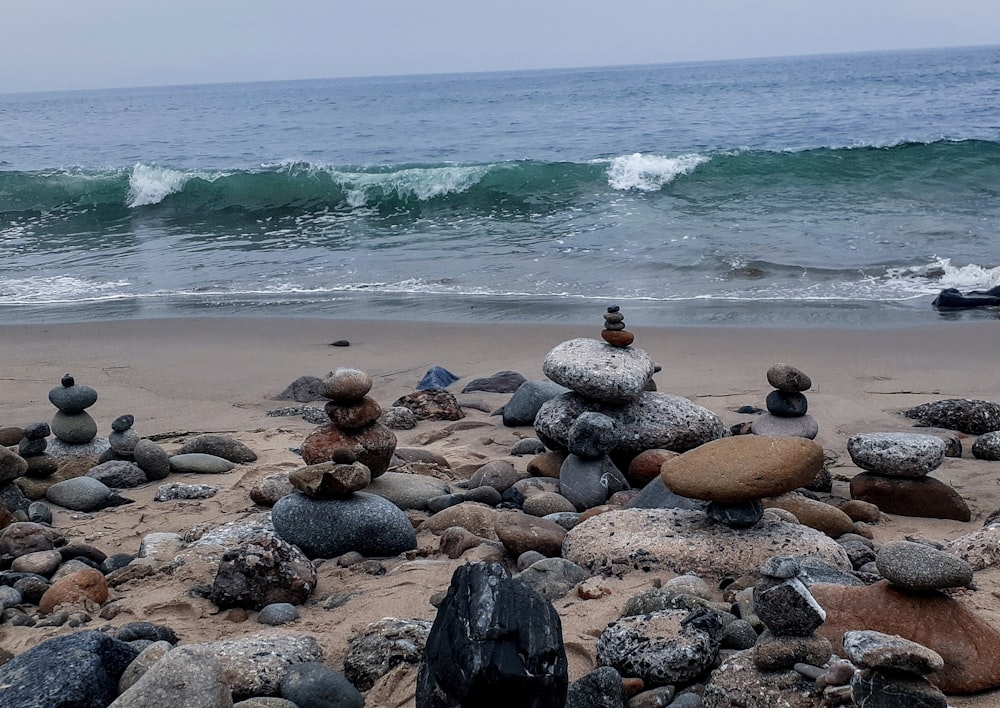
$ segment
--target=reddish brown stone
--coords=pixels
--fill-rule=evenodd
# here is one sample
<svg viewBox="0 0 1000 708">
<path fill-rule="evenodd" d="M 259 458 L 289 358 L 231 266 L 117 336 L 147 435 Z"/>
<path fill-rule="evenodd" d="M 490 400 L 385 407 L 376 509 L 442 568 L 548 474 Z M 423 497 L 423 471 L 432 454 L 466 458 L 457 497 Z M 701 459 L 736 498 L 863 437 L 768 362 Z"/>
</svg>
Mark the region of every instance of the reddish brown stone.
<svg viewBox="0 0 1000 708">
<path fill-rule="evenodd" d="M 552 521 L 530 516 L 518 511 L 507 511 L 497 515 L 494 525 L 495 533 L 508 551 L 516 557 L 529 550 L 537 551 L 545 556 L 554 557 L 561 555 L 562 544 L 566 534 L 566 529 Z"/>
<path fill-rule="evenodd" d="M 15 522 L 8 525 L 0 535 L 0 555 L 9 555 L 15 558 L 33 552 L 50 550 L 54 548 L 55 535 L 50 527 L 32 522 Z"/>
<path fill-rule="evenodd" d="M 640 488 L 659 475 L 663 463 L 667 460 L 676 457 L 679 453 L 673 451 L 660 449 L 650 449 L 639 454 L 630 462 L 626 476 L 633 485 Z"/>
<path fill-rule="evenodd" d="M 349 403 L 340 403 L 332 400 L 325 405 L 325 412 L 335 426 L 345 429 L 354 430 L 361 428 L 377 421 L 382 412 L 381 406 L 372 397 L 366 396 L 358 401 Z"/>
<path fill-rule="evenodd" d="M 837 538 L 843 534 L 854 532 L 854 527 L 851 518 L 844 512 L 830 504 L 808 498 L 801 494 L 792 492 L 776 497 L 763 499 L 764 508 L 781 508 L 793 514 L 800 523 L 823 532 L 832 538 Z"/>
<path fill-rule="evenodd" d="M 843 634 L 850 630 L 872 630 L 903 637 L 936 651 L 944 660 L 945 668 L 926 677 L 946 693 L 961 694 L 990 690 L 1000 686 L 1000 632 L 962 603 L 940 592 L 908 593 L 895 589 L 885 580 L 870 586 L 811 585 L 810 592 L 826 612 L 826 620 L 816 632 L 828 638 L 834 645 L 836 653 L 843 655 Z"/>
<path fill-rule="evenodd" d="M 536 456 L 527 463 L 527 471 L 531 476 L 558 479 L 561 467 L 567 456 L 565 452 L 545 452 Z"/>
<path fill-rule="evenodd" d="M 338 429 L 331 423 L 317 428 L 303 442 L 301 450 L 304 461 L 310 465 L 331 461 L 335 452 L 340 449 L 346 449 L 353 453 L 357 461 L 368 467 L 373 479 L 387 471 L 397 441 L 394 433 L 384 426 L 377 423 L 357 431 L 347 431 Z"/>
<path fill-rule="evenodd" d="M 338 464 L 334 462 L 327 462 L 296 469 L 288 474 L 288 481 L 296 488 L 312 497 L 330 499 L 344 498 L 356 491 L 363 489 L 370 483 L 371 477 L 369 469 L 361 463 L 345 464 Z"/>
<path fill-rule="evenodd" d="M 634 334 L 625 330 L 619 330 L 617 331 L 605 329 L 601 331 L 601 335 L 605 342 L 615 347 L 622 348 L 628 347 L 634 340 Z"/>
<path fill-rule="evenodd" d="M 971 518 L 971 512 L 968 506 L 955 489 L 939 480 L 928 476 L 917 478 L 895 478 L 866 472 L 862 472 L 853 477 L 850 483 L 850 491 L 852 498 L 868 502 L 875 505 L 883 512 L 905 516 L 948 519 L 968 522 Z"/>
<path fill-rule="evenodd" d="M 89 601 L 101 605 L 109 599 L 108 586 L 102 573 L 95 569 L 86 569 L 67 575 L 55 581 L 44 594 L 39 603 L 39 611 L 44 614 L 48 614 L 61 604 L 68 602 Z"/>
<path fill-rule="evenodd" d="M 880 510 L 876 505 L 857 499 L 853 499 L 842 503 L 837 506 L 855 522 L 878 523 L 880 516 Z"/>
</svg>

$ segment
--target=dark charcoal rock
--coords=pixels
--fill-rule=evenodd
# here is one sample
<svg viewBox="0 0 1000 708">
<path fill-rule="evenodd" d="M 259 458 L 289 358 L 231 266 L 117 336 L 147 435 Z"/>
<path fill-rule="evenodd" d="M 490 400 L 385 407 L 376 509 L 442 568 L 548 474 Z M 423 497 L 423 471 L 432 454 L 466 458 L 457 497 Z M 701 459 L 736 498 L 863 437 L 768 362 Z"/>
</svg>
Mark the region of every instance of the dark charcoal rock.
<svg viewBox="0 0 1000 708">
<path fill-rule="evenodd" d="M 785 392 L 774 389 L 766 398 L 765 404 L 768 411 L 773 415 L 781 417 L 800 417 L 805 415 L 808 411 L 808 403 L 806 398 L 802 393 L 794 392 Z"/>
<path fill-rule="evenodd" d="M 226 551 L 221 560 L 209 597 L 220 608 L 240 607 L 259 610 L 269 604 L 278 603 L 302 604 L 316 587 L 316 572 L 313 565 L 298 548 L 277 538 L 261 536 Z"/>
<path fill-rule="evenodd" d="M 616 430 L 614 421 L 606 415 L 594 412 L 587 412 L 580 415 L 570 427 L 568 436 L 567 447 L 570 453 L 586 459 L 598 458 L 611 452 L 616 446 Z"/>
<path fill-rule="evenodd" d="M 153 642 L 158 641 L 165 641 L 171 644 L 176 644 L 178 639 L 173 630 L 166 626 L 144 621 L 135 621 L 120 626 L 113 633 L 113 638 L 123 642 L 130 642 L 144 640 Z"/>
<path fill-rule="evenodd" d="M 526 380 L 524 376 L 517 372 L 507 370 L 496 373 L 490 377 L 473 379 L 462 388 L 462 393 L 467 393 L 479 391 L 497 393 L 514 393 Z"/>
<path fill-rule="evenodd" d="M 947 399 L 919 405 L 903 412 L 906 417 L 917 420 L 925 425 L 950 429 L 974 435 L 979 435 L 1000 429 L 1000 405 L 994 402 L 972 399 Z"/>
<path fill-rule="evenodd" d="M 895 478 L 867 472 L 863 472 L 851 478 L 850 487 L 851 498 L 875 504 L 882 512 L 906 516 L 949 519 L 968 522 L 971 518 L 971 511 L 965 501 L 954 488 L 930 476 L 915 478 Z"/>
<path fill-rule="evenodd" d="M 274 397 L 274 400 L 293 400 L 300 403 L 306 403 L 325 397 L 326 387 L 325 381 L 319 377 L 311 376 L 301 376 L 296 379 L 278 395 Z"/>
<path fill-rule="evenodd" d="M 419 671 L 416 692 L 416 708 L 457 708 L 461 706 L 476 706 L 482 708 L 504 708 L 515 705 L 525 708 L 562 708 L 566 705 L 568 684 L 567 665 L 560 620 L 552 605 L 522 583 L 509 577 L 501 565 L 474 563 L 456 569 L 447 595 L 440 607 L 428 638 L 425 661 Z"/>
<path fill-rule="evenodd" d="M 763 577 L 755 584 L 753 594 L 754 610 L 763 623 L 777 636 L 809 636 L 825 621 L 825 613 L 802 582 L 795 578 L 784 580 L 767 577 Z"/>
<path fill-rule="evenodd" d="M 1000 460 L 1000 431 L 993 431 L 982 435 L 976 440 L 972 447 L 972 453 L 975 458 L 984 460 L 995 461 Z"/>
<path fill-rule="evenodd" d="M 622 708 L 626 703 L 627 697 L 621 675 L 613 667 L 605 666 L 597 669 L 585 675 L 569 686 L 567 698 L 566 708 Z"/>
<path fill-rule="evenodd" d="M 629 484 L 608 455 L 595 459 L 586 459 L 570 453 L 560 467 L 560 493 L 574 505 L 578 512 L 603 504 L 613 493 L 629 489 Z"/>
<path fill-rule="evenodd" d="M 113 432 L 123 432 L 129 429 L 131 429 L 134 423 L 134 416 L 130 414 L 123 414 L 114 420 L 111 425 Z"/>
<path fill-rule="evenodd" d="M 764 508 L 760 499 L 749 502 L 737 503 L 730 503 L 710 502 L 706 510 L 709 518 L 735 529 L 749 528 L 757 524 L 763 516 Z"/>
<path fill-rule="evenodd" d="M 516 390 L 510 400 L 503 408 L 503 424 L 508 427 L 532 426 L 540 408 L 546 401 L 568 392 L 567 388 L 550 381 L 526 381 Z"/>
<path fill-rule="evenodd" d="M 175 454 L 203 453 L 220 457 L 234 463 L 241 464 L 257 461 L 257 455 L 246 445 L 236 440 L 219 435 L 205 434 L 196 437 L 184 443 Z"/>
<path fill-rule="evenodd" d="M 98 465 L 87 471 L 86 476 L 97 480 L 110 488 L 120 489 L 137 487 L 148 482 L 146 473 L 135 463 L 124 460 L 112 460 Z"/>
<path fill-rule="evenodd" d="M 50 402 L 63 413 L 75 414 L 83 411 L 94 404 L 98 398 L 96 390 L 90 387 L 75 385 L 74 379 L 67 374 L 61 381 L 62 385 L 50 390 L 48 396 Z"/>
<path fill-rule="evenodd" d="M 51 708 L 58 706 L 69 708 L 104 708 L 117 698 L 120 676 L 138 654 L 138 650 L 130 645 L 97 631 L 84 631 L 49 639 L 0 666 L 0 705 L 12 708 Z"/>
<path fill-rule="evenodd" d="M 667 487 L 660 476 L 656 476 L 635 496 L 626 503 L 625 508 L 645 508 L 649 509 L 656 508 L 694 510 L 703 511 L 707 509 L 708 502 L 681 496 L 676 494 Z"/>
<path fill-rule="evenodd" d="M 158 481 L 166 478 L 170 473 L 170 455 L 157 443 L 148 439 L 140 439 L 133 448 L 133 455 L 135 463 L 144 471 L 149 481 Z"/>
<path fill-rule="evenodd" d="M 927 680 L 920 677 L 886 673 L 875 670 L 863 670 L 855 673 L 851 683 L 852 698 L 857 706 L 876 706 L 880 708 L 947 708 L 948 703 L 944 693 Z"/>
<path fill-rule="evenodd" d="M 299 706 L 322 706 L 332 708 L 363 708 L 365 704 L 364 698 L 344 675 L 319 661 L 296 664 L 290 667 L 281 679 L 280 689 L 281 697 Z"/>
<path fill-rule="evenodd" d="M 432 366 L 425 374 L 416 387 L 417 391 L 432 389 L 445 389 L 460 378 L 454 374 L 440 366 Z"/>
</svg>

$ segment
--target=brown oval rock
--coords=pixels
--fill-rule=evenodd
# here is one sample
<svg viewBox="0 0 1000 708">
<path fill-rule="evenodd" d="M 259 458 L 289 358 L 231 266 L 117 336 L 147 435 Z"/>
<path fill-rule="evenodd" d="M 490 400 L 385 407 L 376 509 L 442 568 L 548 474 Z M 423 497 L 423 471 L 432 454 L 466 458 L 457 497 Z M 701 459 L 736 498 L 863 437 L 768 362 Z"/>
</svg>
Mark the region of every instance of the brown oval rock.
<svg viewBox="0 0 1000 708">
<path fill-rule="evenodd" d="M 358 369 L 350 368 L 337 368 L 324 382 L 324 396 L 334 401 L 345 402 L 358 401 L 367 395 L 372 388 L 373 382 L 369 374 Z"/>
<path fill-rule="evenodd" d="M 372 478 L 378 477 L 388 469 L 396 444 L 395 434 L 383 425 L 377 423 L 356 431 L 341 430 L 331 423 L 317 428 L 303 442 L 301 449 L 303 459 L 309 465 L 331 461 L 336 450 L 345 449 L 353 453 L 357 461 L 368 467 Z"/>
<path fill-rule="evenodd" d="M 660 449 L 649 449 L 636 456 L 629 465 L 626 476 L 631 483 L 640 488 L 659 475 L 663 462 L 678 456 L 678 452 Z"/>
<path fill-rule="evenodd" d="M 17 572 L 32 573 L 46 577 L 50 577 L 58 569 L 62 562 L 62 554 L 56 550 L 50 550 L 46 551 L 39 551 L 23 555 L 16 558 L 11 565 L 11 570 Z"/>
<path fill-rule="evenodd" d="M 840 504 L 838 508 L 845 513 L 854 521 L 858 521 L 868 523 L 878 523 L 880 519 L 880 511 L 877 505 L 865 501 L 852 499 Z"/>
<path fill-rule="evenodd" d="M 566 452 L 545 452 L 535 456 L 527 463 L 527 472 L 531 475 L 537 477 L 545 477 L 558 479 L 561 467 L 567 456 Z"/>
<path fill-rule="evenodd" d="M 779 438 L 759 436 L 737 436 L 713 440 L 663 463 L 660 475 L 668 488 L 681 496 L 724 503 L 735 503 L 776 496 L 808 484 L 823 466 L 824 457 L 822 447 L 805 438 Z"/>
<path fill-rule="evenodd" d="M 53 550 L 55 534 L 51 528 L 34 522 L 15 522 L 6 527 L 0 535 L 0 555 L 8 555 L 16 557 L 39 551 Z"/>
<path fill-rule="evenodd" d="M 382 409 L 378 402 L 368 396 L 364 396 L 361 400 L 348 403 L 333 401 L 328 402 L 325 406 L 325 412 L 335 426 L 351 430 L 361 428 L 377 421 L 382 414 Z"/>
<path fill-rule="evenodd" d="M 299 468 L 289 473 L 288 480 L 296 488 L 312 497 L 330 499 L 343 498 L 366 487 L 371 480 L 370 470 L 364 465 L 358 462 L 351 464 L 338 464 L 331 461 Z"/>
<path fill-rule="evenodd" d="M 483 504 L 475 502 L 464 502 L 453 506 L 449 507 L 435 514 L 420 525 L 420 531 L 426 530 L 439 534 L 454 526 L 459 526 L 476 535 L 491 540 L 496 539 L 495 524 L 499 512 L 492 508 Z"/>
<path fill-rule="evenodd" d="M 790 393 L 807 391 L 811 386 L 811 381 L 810 377 L 796 367 L 783 363 L 777 363 L 768 369 L 766 375 L 768 383 L 776 389 L 781 391 Z"/>
<path fill-rule="evenodd" d="M 102 604 L 108 600 L 108 586 L 103 575 L 99 570 L 88 568 L 63 577 L 54 582 L 42 597 L 39 603 L 39 611 L 44 614 L 49 614 L 59 605 L 68 602 L 75 602 L 84 600 Z"/>
<path fill-rule="evenodd" d="M 493 526 L 497 536 L 506 549 L 514 556 L 518 556 L 527 551 L 533 550 L 549 557 L 561 556 L 562 544 L 566 534 L 566 529 L 552 521 L 527 515 L 518 511 L 509 511 L 499 513 Z"/>
<path fill-rule="evenodd" d="M 764 508 L 780 508 L 792 513 L 800 523 L 823 532 L 832 538 L 837 538 L 846 533 L 854 532 L 853 521 L 848 515 L 838 508 L 826 503 L 811 499 L 798 493 L 787 493 L 779 496 L 763 499 Z"/>
<path fill-rule="evenodd" d="M 960 521 L 970 521 L 972 512 L 963 498 L 954 488 L 935 478 L 928 476 L 917 478 L 896 478 L 863 471 L 852 478 L 850 484 L 850 493 L 853 498 L 871 503 L 886 513 L 917 517 L 952 519 Z"/>
</svg>

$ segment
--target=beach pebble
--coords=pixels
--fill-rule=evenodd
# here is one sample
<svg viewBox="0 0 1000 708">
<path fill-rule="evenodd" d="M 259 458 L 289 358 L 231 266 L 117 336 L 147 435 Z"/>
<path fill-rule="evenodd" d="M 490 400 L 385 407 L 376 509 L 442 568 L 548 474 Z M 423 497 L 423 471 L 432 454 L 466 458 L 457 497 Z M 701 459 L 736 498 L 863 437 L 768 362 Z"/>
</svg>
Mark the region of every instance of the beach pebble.
<svg viewBox="0 0 1000 708">
<path fill-rule="evenodd" d="M 748 649 L 754 646 L 758 639 L 758 635 L 752 623 L 744 619 L 737 619 L 730 622 L 724 626 L 719 646 L 723 649 L 730 649 L 741 650 Z"/>
<path fill-rule="evenodd" d="M 382 412 L 378 421 L 387 427 L 394 430 L 411 430 L 417 426 L 418 420 L 415 414 L 409 409 L 402 406 L 392 406 Z"/>
<path fill-rule="evenodd" d="M 139 466 L 132 462 L 125 460 L 113 460 L 98 465 L 87 471 L 86 476 L 97 480 L 109 487 L 118 489 L 135 487 L 148 483 L 147 475 Z"/>
<path fill-rule="evenodd" d="M 222 457 L 204 453 L 185 453 L 172 455 L 169 459 L 170 468 L 172 473 L 183 474 L 187 473 L 198 474 L 225 474 L 232 470 L 236 465 Z"/>
<path fill-rule="evenodd" d="M 24 428 L 17 426 L 0 426 L 0 447 L 9 447 L 17 445 L 22 438 L 25 437 Z M 46 435 L 50 434 L 47 431 Z"/>
<path fill-rule="evenodd" d="M 507 550 L 516 557 L 529 550 L 534 550 L 548 557 L 560 556 L 562 544 L 567 532 L 564 528 L 553 522 L 516 511 L 505 511 L 497 514 L 493 526 L 495 534 Z"/>
<path fill-rule="evenodd" d="M 591 576 L 588 572 L 574 563 L 563 558 L 554 557 L 540 559 L 514 576 L 536 591 L 540 595 L 550 601 L 554 601 L 564 596 L 578 584 Z"/>
<path fill-rule="evenodd" d="M 364 491 L 388 500 L 403 510 L 427 510 L 429 500 L 447 493 L 448 488 L 447 483 L 434 477 L 417 474 L 409 474 L 389 471 L 371 481 Z"/>
<path fill-rule="evenodd" d="M 844 534 L 854 532 L 853 520 L 845 512 L 830 504 L 815 500 L 796 492 L 790 492 L 779 496 L 767 498 L 763 502 L 765 508 L 780 508 L 792 513 L 800 523 L 824 532 L 832 538 L 838 538 Z"/>
<path fill-rule="evenodd" d="M 80 631 L 53 637 L 43 641 L 0 666 L 0 683 L 3 687 L 2 703 L 13 708 L 41 708 L 64 705 L 83 705 L 80 697 L 87 696 L 89 701 L 86 705 L 110 705 L 118 695 L 119 678 L 139 653 L 138 649 L 98 631 Z"/>
<path fill-rule="evenodd" d="M 516 456 L 537 455 L 545 452 L 544 444 L 536 438 L 532 437 L 528 437 L 520 440 L 514 444 L 509 453 L 512 456 Z"/>
<path fill-rule="evenodd" d="M 61 386 L 51 389 L 48 394 L 48 399 L 61 413 L 74 414 L 82 412 L 96 403 L 98 396 L 96 390 L 88 386 L 76 385 L 73 377 L 68 374 L 61 379 Z"/>
<path fill-rule="evenodd" d="M 134 461 L 143 471 L 149 481 L 158 481 L 167 477 L 170 473 L 170 457 L 162 447 L 154 441 L 145 438 L 137 441 L 132 452 Z"/>
<path fill-rule="evenodd" d="M 52 512 L 50 507 L 43 502 L 35 501 L 30 504 L 27 511 L 28 520 L 32 522 L 49 525 L 52 523 Z"/>
<path fill-rule="evenodd" d="M 108 435 L 108 440 L 111 452 L 120 457 L 128 459 L 132 459 L 134 455 L 134 447 L 140 439 L 139 435 L 133 428 L 129 428 L 121 432 L 114 431 Z"/>
<path fill-rule="evenodd" d="M 946 446 L 943 440 L 935 436 L 912 433 L 866 433 L 851 436 L 847 443 L 847 449 L 853 462 L 864 470 L 895 477 L 922 477 L 940 466 L 943 461 Z"/>
<path fill-rule="evenodd" d="M 695 678 L 712 665 L 718 655 L 722 632 L 722 619 L 711 610 L 661 610 L 638 616 L 624 617 L 609 624 L 599 637 L 596 647 L 597 664 L 613 666 L 621 675 L 638 677 L 650 685 L 686 683 Z"/>
<path fill-rule="evenodd" d="M 972 447 L 972 452 L 973 456 L 979 459 L 994 461 L 1000 460 L 1000 430 L 982 434 L 975 442 Z"/>
<path fill-rule="evenodd" d="M 709 502 L 705 510 L 708 518 L 735 529 L 750 528 L 759 522 L 764 512 L 764 504 L 759 500 L 729 503 L 717 502 Z"/>
<path fill-rule="evenodd" d="M 344 430 L 355 430 L 363 428 L 379 420 L 382 413 L 382 408 L 373 398 L 366 396 L 359 400 L 348 403 L 343 403 L 331 401 L 325 405 L 324 412 L 334 426 Z"/>
<path fill-rule="evenodd" d="M 274 397 L 274 400 L 293 400 L 300 403 L 308 403 L 312 401 L 326 396 L 327 387 L 324 380 L 315 376 L 305 375 L 297 378 L 293 381 L 280 393 Z"/>
<path fill-rule="evenodd" d="M 580 338 L 566 341 L 553 348 L 545 357 L 542 367 L 543 373 L 551 380 L 589 399 L 608 402 L 622 402 L 635 399 L 644 389 L 646 382 L 653 375 L 655 365 L 646 352 L 638 349 L 620 349 L 594 339 Z"/>
<path fill-rule="evenodd" d="M 629 489 L 628 483 L 608 455 L 595 458 L 584 458 L 571 453 L 564 461 L 560 469 L 559 478 L 559 486 L 560 494 L 571 502 L 577 511 L 582 511 L 605 503 L 609 496 L 619 491 Z"/>
<path fill-rule="evenodd" d="M 87 412 L 67 413 L 58 410 L 53 417 L 51 427 L 53 434 L 61 441 L 70 445 L 80 445 L 88 443 L 97 435 L 97 423 Z"/>
<path fill-rule="evenodd" d="M 203 484 L 194 484 L 173 483 L 159 486 L 153 500 L 160 502 L 180 500 L 187 500 L 206 499 L 214 496 L 218 493 L 219 488 L 211 485 Z"/>
<path fill-rule="evenodd" d="M 570 684 L 567 695 L 565 708 L 621 708 L 627 703 L 627 696 L 622 677 L 612 666 L 599 667 Z"/>
<path fill-rule="evenodd" d="M 222 458 L 236 464 L 252 463 L 258 459 L 256 453 L 243 443 L 237 440 L 224 436 L 212 434 L 203 434 L 189 440 L 178 449 L 177 454 L 200 453 Z"/>
<path fill-rule="evenodd" d="M 576 512 L 576 508 L 574 504 L 563 495 L 553 492 L 540 492 L 525 498 L 522 507 L 524 513 L 534 516 L 545 517 L 551 514 L 555 514 L 565 512 Z"/>
<path fill-rule="evenodd" d="M 782 363 L 776 363 L 767 370 L 766 377 L 769 384 L 779 391 L 793 393 L 807 391 L 812 385 L 810 377 L 796 367 Z"/>
<path fill-rule="evenodd" d="M 514 485 L 522 476 L 514 467 L 512 463 L 504 460 L 496 460 L 480 466 L 470 478 L 468 484 L 470 489 L 482 486 L 491 486 L 501 494 Z"/>
<path fill-rule="evenodd" d="M 62 555 L 56 549 L 46 551 L 39 551 L 22 555 L 14 559 L 10 566 L 11 571 L 36 574 L 47 578 L 53 575 L 63 561 Z"/>
<path fill-rule="evenodd" d="M 421 524 L 421 531 L 430 531 L 434 533 L 440 533 L 453 526 L 459 526 L 478 536 L 492 540 L 497 539 L 494 527 L 500 512 L 485 505 L 470 502 L 466 502 L 445 509 L 433 515 Z"/>
<path fill-rule="evenodd" d="M 337 708 L 364 708 L 365 699 L 343 674 L 319 661 L 294 665 L 290 667 L 281 681 L 281 696 L 299 706 L 333 706 Z"/>
<path fill-rule="evenodd" d="M 780 579 L 764 577 L 755 584 L 753 594 L 754 611 L 767 628 L 776 636 L 809 636 L 825 621 L 825 612 L 815 600 L 806 586 L 797 578 Z"/>
<path fill-rule="evenodd" d="M 544 381 L 528 381 L 523 383 L 514 393 L 503 409 L 502 418 L 504 426 L 509 427 L 533 426 L 537 414 L 542 405 L 549 400 L 563 394 L 568 393 L 569 389 L 554 382 L 546 380 Z"/>
<path fill-rule="evenodd" d="M 754 420 L 751 424 L 751 434 L 766 437 L 795 437 L 813 440 L 818 434 L 818 424 L 813 417 L 807 414 L 795 417 L 783 417 L 774 415 L 766 412 Z"/>
<path fill-rule="evenodd" d="M 551 450 L 564 450 L 568 448 L 569 430 L 575 420 L 584 412 L 595 411 L 606 415 L 614 420 L 618 436 L 615 452 L 636 454 L 648 449 L 665 449 L 682 452 L 715 439 L 728 436 L 730 431 L 715 413 L 682 397 L 658 392 L 643 392 L 639 397 L 623 405 L 609 406 L 573 393 L 564 394 L 551 399 L 542 405 L 534 422 L 536 434 Z"/>
<path fill-rule="evenodd" d="M 878 569 L 882 576 L 898 587 L 908 590 L 919 591 L 967 586 L 972 582 L 973 571 L 967 562 L 950 553 L 932 547 L 925 544 L 901 540 L 885 542 L 879 549 L 875 561 Z"/>
<path fill-rule="evenodd" d="M 938 653 L 920 644 L 896 635 L 890 635 L 875 631 L 861 631 L 847 631 L 843 638 L 843 646 L 848 658 L 856 665 L 863 668 L 895 671 L 923 675 L 938 671 L 944 667 L 944 661 Z"/>
<path fill-rule="evenodd" d="M 852 498 L 873 504 L 886 513 L 917 517 L 952 519 L 960 521 L 970 521 L 972 512 L 965 501 L 954 488 L 930 476 L 911 478 L 896 478 L 868 472 L 861 472 L 850 479 L 850 493 Z"/>
<path fill-rule="evenodd" d="M 263 535 L 225 551 L 219 564 L 209 597 L 220 609 L 235 607 L 258 610 L 273 603 L 303 604 L 316 587 L 316 572 L 314 566 L 298 548 L 275 537 Z"/>
<path fill-rule="evenodd" d="M 324 381 L 325 387 L 323 396 L 332 400 L 340 402 L 349 402 L 359 400 L 368 394 L 373 384 L 371 377 L 364 371 L 352 368 L 338 368 Z"/>
<path fill-rule="evenodd" d="M 370 624 L 362 631 L 352 636 L 348 641 L 347 653 L 344 660 L 344 674 L 351 683 L 361 691 L 369 691 L 378 679 L 400 665 L 418 666 L 422 660 L 427 639 L 433 623 L 427 620 L 386 617 Z"/>
<path fill-rule="evenodd" d="M 640 488 L 644 487 L 653 479 L 659 477 L 662 464 L 667 460 L 675 457 L 679 454 L 673 451 L 658 449 L 651 449 L 642 452 L 632 459 L 626 473 L 628 480 Z"/>
<path fill-rule="evenodd" d="M 703 511 L 707 509 L 709 502 L 681 496 L 668 489 L 664 483 L 661 476 L 659 474 L 651 480 L 634 496 L 625 504 L 625 508 L 643 508 L 682 509 Z"/>
<path fill-rule="evenodd" d="M 25 474 L 28 469 L 28 462 L 16 453 L 5 447 L 0 446 L 0 486 L 6 485 Z"/>
<path fill-rule="evenodd" d="M 109 596 L 109 589 L 103 573 L 93 568 L 88 568 L 64 576 L 54 580 L 39 602 L 39 611 L 45 614 L 49 614 L 58 606 L 67 602 L 89 601 L 100 605 L 107 601 Z"/>
<path fill-rule="evenodd" d="M 297 608 L 293 604 L 286 602 L 276 602 L 263 606 L 257 616 L 257 622 L 271 626 L 277 626 L 287 624 L 299 618 L 299 614 Z"/>
<path fill-rule="evenodd" d="M 413 526 L 401 509 L 387 500 L 373 494 L 358 492 L 344 499 L 317 499 L 298 492 L 279 499 L 271 512 L 275 531 L 282 539 L 299 547 L 311 558 L 333 558 L 349 551 L 356 551 L 370 557 L 394 556 L 416 547 L 416 539 Z"/>
<path fill-rule="evenodd" d="M 812 480 L 823 465 L 823 449 L 811 441 L 798 438 L 774 438 L 750 436 L 737 436 L 712 441 L 674 458 L 665 461 L 661 468 L 662 479 L 669 489 L 682 496 L 719 502 L 732 503 L 751 501 L 765 497 L 772 497 L 797 488 Z"/>
<path fill-rule="evenodd" d="M 13 522 L 0 531 L 0 555 L 8 555 L 15 558 L 29 553 L 52 550 L 55 545 L 56 535 L 50 527 L 41 524 L 30 522 Z"/>
<path fill-rule="evenodd" d="M 527 473 L 533 477 L 538 478 L 558 479 L 560 469 L 562 464 L 567 456 L 567 452 L 543 452 L 530 460 L 527 465 Z"/>
<path fill-rule="evenodd" d="M 14 587 L 7 585 L 0 585 L 0 610 L 15 607 L 21 604 L 24 599 L 21 591 Z"/>
<path fill-rule="evenodd" d="M 918 405 L 903 412 L 906 417 L 917 420 L 927 426 L 944 428 L 974 435 L 979 435 L 1000 429 L 1000 404 L 983 400 L 969 399 L 947 399 Z"/>
<path fill-rule="evenodd" d="M 765 400 L 765 405 L 769 413 L 775 416 L 787 418 L 800 417 L 806 415 L 808 408 L 808 402 L 805 396 L 801 393 L 792 393 L 776 390 L 769 393 Z"/>
<path fill-rule="evenodd" d="M 514 393 L 526 380 L 524 376 L 516 371 L 505 370 L 496 373 L 489 377 L 477 378 L 470 381 L 463 387 L 462 393 L 468 393 L 478 391 L 496 393 Z"/>
<path fill-rule="evenodd" d="M 58 482 L 50 486 L 45 493 L 46 499 L 52 503 L 74 511 L 90 512 L 102 509 L 115 504 L 114 492 L 106 485 L 95 479 L 84 476 Z"/>
<path fill-rule="evenodd" d="M 437 705 L 439 699 L 457 705 L 488 705 L 501 695 L 505 705 L 557 706 L 563 704 L 568 684 L 568 668 L 559 617 L 551 603 L 519 581 L 511 579 L 503 567 L 495 563 L 471 563 L 459 567 L 454 573 L 446 596 L 441 604 L 426 643 L 425 658 L 417 685 L 416 705 Z"/>
<path fill-rule="evenodd" d="M 158 660 L 151 663 L 146 671 L 111 704 L 114 708 L 147 708 L 151 706 L 210 706 L 229 707 L 233 704 L 223 667 L 216 656 L 207 647 L 195 645 L 178 647 L 168 651 Z M 183 681 L 176 680 L 178 676 L 184 676 Z"/>
<path fill-rule="evenodd" d="M 179 534 L 171 532 L 151 532 L 144 535 L 140 542 L 137 557 L 146 558 L 162 562 L 169 562 L 184 546 L 184 540 Z"/>
</svg>

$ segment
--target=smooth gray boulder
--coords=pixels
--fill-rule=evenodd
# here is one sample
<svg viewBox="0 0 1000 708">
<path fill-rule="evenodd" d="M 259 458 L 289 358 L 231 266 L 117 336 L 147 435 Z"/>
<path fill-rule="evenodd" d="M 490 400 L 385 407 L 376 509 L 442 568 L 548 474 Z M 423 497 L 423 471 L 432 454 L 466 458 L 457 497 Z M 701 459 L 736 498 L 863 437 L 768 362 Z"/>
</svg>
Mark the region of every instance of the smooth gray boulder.
<svg viewBox="0 0 1000 708">
<path fill-rule="evenodd" d="M 944 440 L 935 436 L 913 433 L 889 432 L 855 434 L 848 439 L 847 449 L 855 465 L 867 471 L 894 477 L 923 477 L 940 466 L 944 460 L 946 448 Z"/>
<path fill-rule="evenodd" d="M 642 393 L 655 368 L 655 364 L 646 352 L 640 349 L 614 347 L 602 341 L 588 338 L 579 338 L 566 341 L 553 348 L 545 357 L 542 367 L 543 372 L 549 379 L 587 398 L 609 402 L 622 402 L 632 400 Z"/>
</svg>

